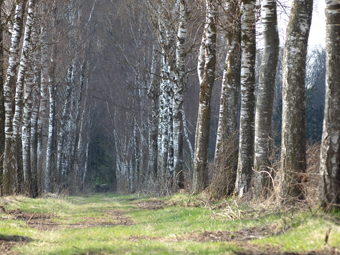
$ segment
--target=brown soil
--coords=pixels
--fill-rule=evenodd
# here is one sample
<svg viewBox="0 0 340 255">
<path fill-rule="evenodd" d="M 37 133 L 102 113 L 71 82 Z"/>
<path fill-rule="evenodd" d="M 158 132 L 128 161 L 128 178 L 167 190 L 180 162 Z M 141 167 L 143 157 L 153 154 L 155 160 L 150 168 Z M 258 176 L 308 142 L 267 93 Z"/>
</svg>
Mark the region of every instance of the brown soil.
<svg viewBox="0 0 340 255">
<path fill-rule="evenodd" d="M 145 201 L 137 202 L 133 203 L 133 204 L 138 206 L 140 209 L 151 210 L 156 210 L 163 209 L 165 205 L 165 202 L 160 200 L 155 200 L 153 201 Z"/>
<path fill-rule="evenodd" d="M 32 239 L 20 236 L 7 236 L 5 237 L 0 237 L 0 254 L 4 254 L 5 255 L 10 254 L 14 254 L 11 250 L 14 246 L 19 245 L 24 245 L 29 242 L 33 240 Z"/>
<path fill-rule="evenodd" d="M 49 231 L 54 229 L 63 228 L 80 228 L 101 227 L 119 225 L 132 225 L 133 221 L 129 217 L 124 216 L 122 212 L 115 210 L 103 211 L 106 215 L 100 218 L 94 217 L 83 218 L 81 222 L 73 224 L 58 223 L 51 221 L 55 216 L 47 214 L 24 212 L 19 209 L 13 210 L 7 210 L 2 206 L 0 206 L 0 220 L 21 220 L 25 221 L 28 226 L 44 231 Z M 28 238 L 20 236 L 11 236 L 1 237 L 0 235 L 0 254 L 14 254 L 11 250 L 14 246 L 19 245 L 23 245 L 33 240 Z"/>
<path fill-rule="evenodd" d="M 233 252 L 237 255 L 289 255 L 336 255 L 340 254 L 339 250 L 333 247 L 326 247 L 322 250 L 321 250 L 306 252 L 297 253 L 293 252 L 283 252 L 276 248 L 269 245 L 250 245 L 242 243 L 239 243 L 238 246 L 240 250 L 241 251 L 235 251 Z"/>
<path fill-rule="evenodd" d="M 27 212 L 23 212 L 19 209 L 13 210 L 4 210 L 4 208 L 0 208 L 6 216 L 2 216 L 2 220 L 7 219 L 22 220 L 27 222 L 25 223 L 31 227 L 41 230 L 46 231 L 61 228 L 85 228 L 106 226 L 123 225 L 132 225 L 133 223 L 130 219 L 122 214 L 122 212 L 113 210 L 105 211 L 105 216 L 100 218 L 96 217 L 83 218 L 81 222 L 69 224 L 52 222 L 52 218 L 58 218 L 49 214 L 31 213 Z"/>
<path fill-rule="evenodd" d="M 2 219 L 6 219 L 6 218 L 14 220 L 22 220 L 27 222 L 25 223 L 31 227 L 41 230 L 49 230 L 58 227 L 58 224 L 51 221 L 51 219 L 55 217 L 54 216 L 49 214 L 33 213 L 27 212 L 23 212 L 19 209 L 13 210 L 4 210 L 4 208 L 2 208 L 3 213 L 9 216 L 2 217 Z"/>
<path fill-rule="evenodd" d="M 105 212 L 105 216 L 101 217 L 91 217 L 83 218 L 81 222 L 78 223 L 65 225 L 65 227 L 74 228 L 84 228 L 97 227 L 101 227 L 119 225 L 134 225 L 133 221 L 129 218 L 123 215 L 123 213 L 119 211 L 115 210 L 111 210 L 107 211 L 102 211 Z"/>
<path fill-rule="evenodd" d="M 245 241 L 255 239 L 259 239 L 263 238 L 268 235 L 273 235 L 273 230 L 272 232 L 273 227 L 271 228 L 267 227 L 264 227 L 260 228 L 249 228 L 236 231 L 232 232 L 226 231 L 212 231 L 214 232 L 206 231 L 198 233 L 197 232 L 189 233 L 186 237 L 185 239 L 192 240 L 200 242 L 205 242 L 232 241 Z"/>
</svg>

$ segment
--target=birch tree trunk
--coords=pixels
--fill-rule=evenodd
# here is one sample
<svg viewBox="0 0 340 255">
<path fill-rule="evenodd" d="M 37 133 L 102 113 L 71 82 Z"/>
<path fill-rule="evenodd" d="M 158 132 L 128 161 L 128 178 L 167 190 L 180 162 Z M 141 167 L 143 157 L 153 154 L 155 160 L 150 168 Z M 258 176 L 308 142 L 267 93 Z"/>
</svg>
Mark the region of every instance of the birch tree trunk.
<svg viewBox="0 0 340 255">
<path fill-rule="evenodd" d="M 224 190 L 218 191 L 224 193 L 220 195 L 229 195 L 234 189 L 236 179 L 237 161 L 238 152 L 237 148 L 238 128 L 238 121 L 239 117 L 238 111 L 239 103 L 240 87 L 241 41 L 240 16 L 241 16 L 239 4 L 233 1 L 227 1 L 226 8 L 228 17 L 227 18 L 227 31 L 226 36 L 228 48 L 223 71 L 219 114 L 219 118 L 216 141 L 215 152 L 215 156 L 216 180 L 218 182 L 222 181 L 223 183 Z M 211 183 L 215 186 L 215 181 Z"/>
<path fill-rule="evenodd" d="M 157 50 L 155 44 L 153 46 L 152 56 L 151 73 L 150 78 L 151 82 L 148 93 L 149 97 L 151 101 L 151 111 L 152 111 L 151 115 L 149 133 L 149 152 L 148 171 L 149 173 L 147 177 L 151 177 L 155 180 L 157 179 L 157 175 L 158 143 L 157 139 L 158 137 L 158 120 L 157 115 L 158 117 L 157 101 L 158 97 L 157 94 L 156 81 L 155 77 L 157 64 Z"/>
<path fill-rule="evenodd" d="M 38 151 L 37 153 L 38 147 L 38 120 L 39 116 L 40 94 L 40 77 L 37 63 L 40 63 L 39 54 L 39 49 L 37 49 L 35 53 L 34 77 L 33 84 L 35 84 L 32 89 L 32 96 L 33 102 L 31 120 L 31 146 L 30 150 L 31 164 L 31 189 L 33 194 L 38 192 L 38 185 L 37 181 L 38 173 L 37 169 L 38 167 L 37 163 Z"/>
<path fill-rule="evenodd" d="M 130 192 L 135 192 L 137 186 L 137 189 L 139 185 L 138 180 L 140 169 L 140 146 L 138 136 L 138 126 L 136 118 L 134 118 L 134 122 L 133 139 L 134 160 L 134 167 L 132 167 L 133 165 L 131 164 L 131 172 L 132 170 L 131 177 L 131 185 Z"/>
<path fill-rule="evenodd" d="M 319 200 L 322 207 L 327 211 L 334 209 L 339 211 L 340 205 L 340 156 L 339 152 L 340 146 L 340 125 L 339 121 L 340 111 L 340 72 L 339 68 L 340 62 L 340 18 L 340 3 L 337 1 L 326 0 L 326 10 L 325 8 L 326 17 L 326 93 L 325 112 L 323 126 L 323 133 L 321 146 L 320 167 L 320 176 L 321 174 L 319 193 Z"/>
<path fill-rule="evenodd" d="M 13 119 L 13 131 L 12 144 L 13 162 L 15 178 L 16 182 L 15 185 L 17 191 L 21 191 L 22 180 L 22 176 L 20 162 L 20 158 L 22 155 L 20 149 L 21 148 L 20 131 L 19 133 L 21 123 L 24 101 L 23 102 L 24 92 L 24 85 L 28 63 L 31 52 L 32 44 L 31 36 L 34 19 L 35 0 L 29 0 L 28 8 L 28 12 L 26 22 L 24 35 L 24 39 L 21 56 L 19 68 L 16 85 L 15 104 L 15 111 Z M 26 135 L 25 139 L 28 140 L 27 133 L 26 131 L 25 135 Z M 28 124 L 29 116 L 28 115 L 26 124 Z M 28 166 L 27 164 L 24 165 Z M 28 157 L 25 158 L 28 159 Z"/>
<path fill-rule="evenodd" d="M 201 54 L 200 53 L 198 68 L 200 84 L 199 106 L 195 140 L 194 171 L 193 186 L 193 190 L 196 194 L 202 191 L 208 186 L 208 172 L 207 165 L 210 127 L 211 111 L 211 96 L 215 78 L 216 52 L 216 32 L 217 10 L 213 0 L 206 0 L 206 24 L 202 41 L 201 52 L 204 53 L 204 67 L 202 71 L 203 61 L 203 54 Z"/>
<path fill-rule="evenodd" d="M 237 176 L 235 188 L 236 193 L 240 196 L 242 196 L 249 191 L 252 174 L 254 147 L 254 129 L 255 97 L 254 93 L 255 87 L 255 60 L 256 52 L 255 29 L 255 0 L 245 0 L 243 3 L 243 12 L 241 20 L 241 36 L 242 40 L 241 45 L 242 50 L 241 65 L 241 104 L 240 127 L 239 149 L 238 160 Z"/>
<path fill-rule="evenodd" d="M 25 84 L 25 87 L 24 102 L 25 100 L 23 116 L 22 135 L 22 153 L 23 171 L 24 187 L 24 191 L 28 191 L 30 195 L 34 195 L 31 192 L 31 183 L 32 179 L 31 172 L 31 157 L 30 153 L 31 145 L 31 126 L 32 104 L 33 106 L 32 97 L 32 89 L 34 85 L 33 80 L 33 71 L 27 71 L 27 76 Z"/>
<path fill-rule="evenodd" d="M 57 131 L 56 128 L 57 125 L 56 120 L 56 61 L 55 63 L 56 55 L 56 46 L 52 46 L 50 52 L 51 56 L 50 60 L 49 81 L 48 87 L 49 97 L 49 109 L 48 132 L 46 152 L 46 165 L 45 169 L 44 190 L 45 193 L 54 191 L 53 190 L 52 178 L 58 177 L 57 170 L 56 165 L 55 167 L 57 157 L 56 138 Z M 57 20 L 57 7 L 55 2 L 52 8 L 52 18 L 51 27 L 54 28 L 56 24 Z M 55 42 L 56 38 L 54 29 L 52 32 L 52 41 Z M 52 169 L 54 170 L 52 173 Z"/>
<path fill-rule="evenodd" d="M 70 163 L 71 170 L 76 169 L 77 169 L 77 163 L 78 165 L 77 159 L 77 155 L 78 145 L 81 133 L 80 126 L 81 128 L 81 114 L 83 109 L 82 105 L 84 94 L 85 73 L 87 64 L 86 57 L 85 58 L 81 67 L 80 73 L 79 90 L 79 94 L 77 99 L 77 103 L 76 114 L 74 125 L 74 142 L 72 146 L 71 156 Z M 79 174 L 75 173 L 75 177 Z"/>
<path fill-rule="evenodd" d="M 14 155 L 11 153 L 13 133 L 12 118 L 12 101 L 11 88 L 15 88 L 15 79 L 17 72 L 16 70 L 19 63 L 19 52 L 20 40 L 22 32 L 24 13 L 25 11 L 26 1 L 20 1 L 16 1 L 15 19 L 13 23 L 12 35 L 11 40 L 11 44 L 9 52 L 9 62 L 6 77 L 6 81 L 4 85 L 5 115 L 5 140 L 4 165 L 4 194 L 12 194 L 14 187 L 13 187 L 15 179 L 15 171 L 13 163 L 13 159 Z"/>
<path fill-rule="evenodd" d="M 59 182 L 64 182 L 66 177 L 66 164 L 64 155 L 65 145 L 65 139 L 68 129 L 67 125 L 71 106 L 72 85 L 73 67 L 73 62 L 68 69 L 67 80 L 67 84 L 65 100 L 61 121 L 59 134 L 58 138 L 57 159 L 57 166 L 58 176 Z"/>
<path fill-rule="evenodd" d="M 52 169 L 53 159 L 56 152 L 55 144 L 56 128 L 56 118 L 55 114 L 56 106 L 56 97 L 55 99 L 56 94 L 55 75 L 55 71 L 56 65 L 54 61 L 54 57 L 53 57 L 52 56 L 51 63 L 51 69 L 49 79 L 49 87 L 48 85 L 49 93 L 49 103 L 50 107 L 49 110 L 49 124 L 48 135 L 46 155 L 45 181 L 45 185 L 44 186 L 45 192 L 52 192 L 52 185 L 51 181 L 52 173 Z M 54 50 L 53 51 L 53 56 L 54 56 Z"/>
<path fill-rule="evenodd" d="M 44 177 L 45 175 L 43 164 L 43 160 L 47 157 L 45 157 L 47 140 L 46 138 L 48 133 L 48 113 L 49 115 L 48 104 L 49 99 L 48 90 L 48 56 L 47 27 L 42 25 L 40 29 L 41 31 L 41 66 L 40 85 L 41 83 L 40 90 L 40 103 L 39 116 L 37 130 L 37 168 L 40 177 Z M 42 2 L 42 12 L 43 16 L 46 12 L 46 4 Z M 38 181 L 42 184 L 42 189 L 44 189 L 44 179 Z"/>
<path fill-rule="evenodd" d="M 262 58 L 262 62 L 260 67 L 259 84 L 257 95 L 255 129 L 255 153 L 254 170 L 254 193 L 256 197 L 267 196 L 270 187 L 272 183 L 270 177 L 274 174 L 270 171 L 271 163 L 269 159 L 271 152 L 271 143 L 272 129 L 271 131 L 272 124 L 273 108 L 275 89 L 276 70 L 279 53 L 279 38 L 277 24 L 276 0 L 264 0 L 262 4 L 262 18 L 264 42 L 264 50 Z"/>
<path fill-rule="evenodd" d="M 4 195 L 3 188 L 3 159 L 5 148 L 5 115 L 4 94 L 4 59 L 3 28 L 4 27 L 0 26 L 0 195 L 2 196 Z M 0 0 L 0 8 L 1 10 L 4 0 Z M 2 13 L 0 10 L 0 22 L 2 19 Z"/>
<path fill-rule="evenodd" d="M 159 153 L 159 157 L 158 161 L 159 165 L 158 169 L 159 173 L 157 175 L 159 180 L 165 181 L 166 177 L 166 174 L 168 163 L 169 137 L 168 138 L 169 110 L 168 92 L 169 82 L 169 72 L 170 72 L 168 63 L 169 63 L 167 52 L 166 53 L 165 48 L 168 48 L 166 40 L 166 33 L 165 26 L 160 21 L 160 42 L 162 47 L 161 56 L 161 75 L 162 75 L 160 87 L 159 108 L 159 122 L 160 142 L 158 146 Z"/>
<path fill-rule="evenodd" d="M 281 199 L 286 200 L 290 197 L 294 197 L 303 198 L 303 192 L 299 184 L 306 169 L 306 116 L 305 93 L 305 69 L 307 49 L 307 44 L 311 21 L 312 10 L 313 4 L 313 0 L 294 0 L 292 6 L 286 36 L 286 42 L 284 50 L 283 65 L 283 79 L 282 98 L 283 102 L 282 109 L 282 133 L 281 156 Z"/>
<path fill-rule="evenodd" d="M 173 110 L 173 129 L 174 151 L 174 173 L 177 180 L 177 185 L 180 189 L 184 188 L 183 158 L 183 118 L 182 114 L 183 102 L 184 85 L 185 71 L 185 59 L 186 55 L 185 50 L 185 43 L 187 28 L 187 19 L 186 0 L 180 0 L 179 13 L 179 20 L 180 18 L 178 29 L 176 47 L 176 74 L 174 87 Z"/>
</svg>

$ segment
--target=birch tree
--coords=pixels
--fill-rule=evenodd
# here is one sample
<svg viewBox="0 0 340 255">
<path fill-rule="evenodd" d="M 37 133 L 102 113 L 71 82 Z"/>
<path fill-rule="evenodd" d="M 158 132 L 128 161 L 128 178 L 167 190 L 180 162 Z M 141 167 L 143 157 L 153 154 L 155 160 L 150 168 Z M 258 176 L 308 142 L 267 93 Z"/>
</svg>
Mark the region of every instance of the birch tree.
<svg viewBox="0 0 340 255">
<path fill-rule="evenodd" d="M 57 132 L 56 127 L 56 51 L 55 46 L 52 46 L 50 52 L 51 55 L 50 60 L 49 83 L 48 85 L 49 101 L 49 116 L 48 133 L 46 153 L 46 165 L 45 169 L 44 192 L 51 192 L 52 190 L 52 183 L 51 183 L 53 163 L 53 159 L 55 159 L 56 150 L 55 146 L 56 132 Z M 56 12 L 56 5 L 54 4 L 52 8 L 52 14 L 53 12 L 52 21 L 52 27 L 55 27 L 57 17 Z M 55 31 L 52 30 L 52 42 L 55 42 Z M 56 173 L 53 174 L 56 175 Z"/>
<path fill-rule="evenodd" d="M 33 23 L 34 23 L 35 0 L 29 0 L 28 6 L 28 10 L 25 28 L 24 36 L 24 40 L 22 49 L 20 62 L 16 85 L 15 104 L 15 111 L 13 119 L 13 131 L 12 146 L 13 160 L 15 179 L 18 182 L 15 184 L 17 191 L 22 184 L 22 178 L 19 178 L 22 176 L 20 162 L 20 157 L 22 156 L 20 152 L 20 142 L 21 144 L 20 135 L 20 128 L 23 110 L 24 100 L 23 102 L 24 92 L 24 83 L 26 75 L 27 68 L 32 46 L 32 41 L 31 39 Z M 29 116 L 27 119 L 27 124 L 28 122 Z M 25 134 L 29 134 L 26 131 Z M 24 164 L 27 166 L 30 164 Z M 28 139 L 27 135 L 25 138 Z"/>
<path fill-rule="evenodd" d="M 306 122 L 305 87 L 305 69 L 307 49 L 307 44 L 311 21 L 312 10 L 313 4 L 313 0 L 294 0 L 291 9 L 286 35 L 286 41 L 284 50 L 283 65 L 283 80 L 282 97 L 283 101 L 282 112 L 282 133 L 281 156 L 281 199 L 287 200 L 289 196 L 303 198 L 303 193 L 300 186 L 301 178 L 305 172 L 306 168 Z"/>
<path fill-rule="evenodd" d="M 241 102 L 240 125 L 239 150 L 238 157 L 237 179 L 236 180 L 235 190 L 238 195 L 242 196 L 249 191 L 252 174 L 252 170 L 254 159 L 254 132 L 255 98 L 254 92 L 255 86 L 255 59 L 256 53 L 255 30 L 255 0 L 243 0 L 243 12 L 241 20 L 241 39 L 242 37 L 241 46 L 242 50 L 241 67 Z"/>
<path fill-rule="evenodd" d="M 187 30 L 187 19 L 186 0 L 180 0 L 179 9 L 179 21 L 177 37 L 176 48 L 176 81 L 174 84 L 173 112 L 173 127 L 174 149 L 174 173 L 177 180 L 177 184 L 179 188 L 184 188 L 183 158 L 183 118 L 182 114 L 183 100 L 184 87 L 185 69 L 185 42 Z"/>
<path fill-rule="evenodd" d="M 321 205 L 327 212 L 333 209 L 338 210 L 340 205 L 340 156 L 339 152 L 340 138 L 340 125 L 339 121 L 340 109 L 340 72 L 339 68 L 340 62 L 340 21 L 339 17 L 340 13 L 340 3 L 337 1 L 326 0 L 326 6 L 325 10 L 326 16 L 326 86 L 325 112 L 323 126 L 323 131 L 321 147 L 320 164 L 320 179 L 319 200 Z"/>
<path fill-rule="evenodd" d="M 15 171 L 12 160 L 14 155 L 11 155 L 13 133 L 12 112 L 12 101 L 11 88 L 14 88 L 16 80 L 15 79 L 17 73 L 16 69 L 19 64 L 19 54 L 20 40 L 22 32 L 23 22 L 26 4 L 28 2 L 24 0 L 20 2 L 19 0 L 15 2 L 16 6 L 15 13 L 15 17 L 13 25 L 10 48 L 9 53 L 9 62 L 7 70 L 6 79 L 4 86 L 5 113 L 5 139 L 4 166 L 4 193 L 9 194 L 13 192 L 13 187 L 16 176 L 14 171 Z"/>
<path fill-rule="evenodd" d="M 5 147 L 5 114 L 4 95 L 4 44 L 3 39 L 4 37 L 3 32 L 3 28 L 4 27 L 0 26 L 0 194 L 2 197 L 3 193 L 3 159 Z M 0 0 L 0 10 L 2 10 L 2 7 L 4 0 Z M 0 11 L 0 20 L 2 20 L 2 11 Z"/>
<path fill-rule="evenodd" d="M 155 180 L 157 179 L 157 175 L 158 143 L 158 114 L 157 103 L 158 99 L 157 86 L 156 74 L 157 60 L 157 48 L 154 42 L 152 52 L 152 57 L 150 81 L 150 86 L 148 91 L 148 95 L 151 101 L 151 113 L 149 133 L 149 152 L 148 171 L 149 173 L 147 179 L 149 176 Z"/>
<path fill-rule="evenodd" d="M 30 154 L 31 160 L 30 158 L 31 166 L 31 188 L 32 192 L 38 192 L 38 185 L 37 181 L 38 171 L 38 163 L 37 158 L 38 152 L 38 120 L 39 116 L 40 94 L 40 71 L 38 67 L 38 63 L 40 63 L 40 51 L 38 47 L 34 55 L 35 57 L 35 62 L 33 74 L 33 83 L 36 85 L 32 87 L 32 100 L 33 100 L 30 124 L 31 133 L 30 138 Z"/>
<path fill-rule="evenodd" d="M 216 170 L 216 181 L 221 182 L 225 189 L 220 191 L 225 195 L 232 192 L 235 184 L 237 165 L 237 160 L 238 152 L 237 148 L 238 126 L 238 113 L 240 86 L 240 65 L 241 51 L 240 47 L 241 43 L 240 16 L 241 16 L 239 4 L 233 1 L 227 1 L 225 6 L 226 24 L 226 32 L 227 52 L 223 70 L 221 95 L 220 102 L 218 125 L 215 150 L 215 158 L 214 158 Z M 214 181 L 211 182 L 215 185 Z"/>
<path fill-rule="evenodd" d="M 195 144 L 194 167 L 193 192 L 198 193 L 202 191 L 208 186 L 208 171 L 207 167 L 208 153 L 211 112 L 211 96 L 215 78 L 216 54 L 216 32 L 217 8 L 213 0 L 206 0 L 206 23 L 199 54 L 198 72 L 200 85 L 199 106 L 197 123 L 196 127 Z"/>
<path fill-rule="evenodd" d="M 276 0 L 264 0 L 262 4 L 262 22 L 263 26 L 264 48 L 259 76 L 259 83 L 257 95 L 255 127 L 255 141 L 254 182 L 254 192 L 256 197 L 265 196 L 268 194 L 268 189 L 271 183 L 271 175 L 274 174 L 270 171 L 271 163 L 269 158 L 271 154 L 272 124 L 273 109 L 275 88 L 276 70 L 279 53 L 279 39 L 277 23 L 277 5 Z"/>
</svg>

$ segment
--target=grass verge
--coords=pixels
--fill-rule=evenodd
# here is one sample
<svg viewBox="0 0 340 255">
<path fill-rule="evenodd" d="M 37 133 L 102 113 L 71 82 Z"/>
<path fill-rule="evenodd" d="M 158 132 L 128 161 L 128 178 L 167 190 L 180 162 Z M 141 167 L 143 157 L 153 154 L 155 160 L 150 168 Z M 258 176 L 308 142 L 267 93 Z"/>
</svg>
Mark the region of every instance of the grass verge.
<svg viewBox="0 0 340 255">
<path fill-rule="evenodd" d="M 97 194 L 87 197 L 53 197 L 34 199 L 23 197 L 8 197 L 0 198 L 0 203 L 3 207 L 0 216 L 0 254 L 7 254 L 254 254 L 281 254 L 288 252 L 299 254 L 307 254 L 311 252 L 318 254 L 339 253 L 340 243 L 340 215 L 328 215 L 312 210 L 308 211 L 291 208 L 287 210 L 271 208 L 257 210 L 250 204 L 234 200 L 228 200 L 211 203 L 205 201 L 197 197 L 192 197 L 186 194 L 177 194 L 171 197 L 157 198 L 149 198 L 143 197 L 139 199 L 134 195 Z M 331 228 L 326 246 L 325 237 Z"/>
</svg>

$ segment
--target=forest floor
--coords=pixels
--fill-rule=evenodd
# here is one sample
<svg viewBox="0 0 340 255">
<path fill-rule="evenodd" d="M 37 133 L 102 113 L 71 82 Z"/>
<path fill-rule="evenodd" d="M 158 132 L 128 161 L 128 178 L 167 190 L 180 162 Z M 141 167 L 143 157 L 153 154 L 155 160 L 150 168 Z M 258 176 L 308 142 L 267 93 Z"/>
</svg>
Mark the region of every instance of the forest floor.
<svg viewBox="0 0 340 255">
<path fill-rule="evenodd" d="M 304 209 L 290 208 L 278 209 L 274 207 L 262 209 L 244 201 L 236 200 L 227 200 L 210 202 L 198 197 L 193 197 L 187 194 L 178 194 L 168 197 L 156 198 L 133 195 L 119 195 L 106 193 L 87 196 L 67 196 L 63 197 L 51 195 L 44 198 L 32 199 L 21 196 L 0 198 L 0 254 L 239 254 L 340 254 L 340 214 L 327 215 L 316 209 Z M 326 234 L 328 238 L 325 243 Z"/>
</svg>

